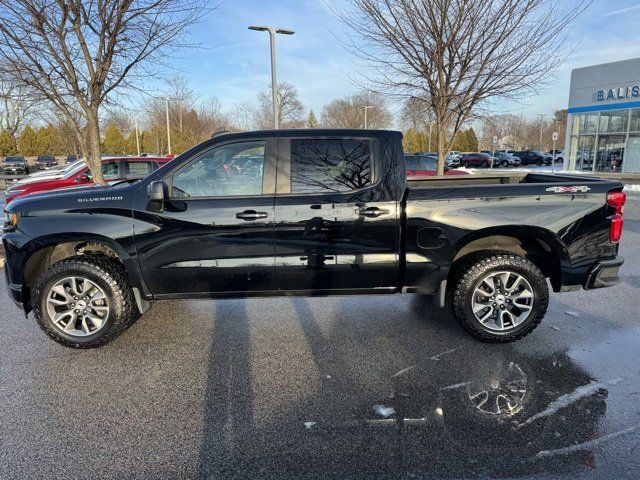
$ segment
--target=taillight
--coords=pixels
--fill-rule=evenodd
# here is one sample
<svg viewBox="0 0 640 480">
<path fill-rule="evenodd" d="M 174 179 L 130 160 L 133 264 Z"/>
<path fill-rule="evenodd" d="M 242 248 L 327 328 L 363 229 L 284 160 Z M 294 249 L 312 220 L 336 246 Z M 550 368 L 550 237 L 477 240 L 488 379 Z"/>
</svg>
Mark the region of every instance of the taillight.
<svg viewBox="0 0 640 480">
<path fill-rule="evenodd" d="M 623 207 L 626 201 L 626 194 L 621 191 L 609 191 L 607 194 L 607 204 L 615 208 L 615 213 L 612 218 L 610 229 L 609 238 L 612 243 L 618 243 L 621 237 L 623 228 Z"/>
</svg>

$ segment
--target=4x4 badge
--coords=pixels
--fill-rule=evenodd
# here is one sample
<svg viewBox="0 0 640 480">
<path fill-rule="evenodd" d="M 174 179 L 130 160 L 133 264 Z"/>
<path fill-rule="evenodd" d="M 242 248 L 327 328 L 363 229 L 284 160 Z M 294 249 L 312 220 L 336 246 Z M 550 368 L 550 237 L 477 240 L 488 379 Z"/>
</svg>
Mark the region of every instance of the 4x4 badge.
<svg viewBox="0 0 640 480">
<path fill-rule="evenodd" d="M 587 186 L 558 186 L 554 187 L 550 187 L 545 190 L 549 192 L 560 193 L 576 193 L 580 192 L 585 193 L 591 189 Z"/>
</svg>

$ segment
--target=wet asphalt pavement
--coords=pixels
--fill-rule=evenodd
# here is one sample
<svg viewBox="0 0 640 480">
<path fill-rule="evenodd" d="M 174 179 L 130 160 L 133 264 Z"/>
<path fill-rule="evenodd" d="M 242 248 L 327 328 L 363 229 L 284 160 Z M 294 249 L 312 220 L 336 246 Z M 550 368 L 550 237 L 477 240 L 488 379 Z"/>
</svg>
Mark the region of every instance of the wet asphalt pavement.
<svg viewBox="0 0 640 480">
<path fill-rule="evenodd" d="M 486 345 L 463 334 L 449 316 L 418 295 L 159 302 L 120 338 L 100 350 L 72 351 L 49 341 L 31 318 L 25 320 L 7 298 L 3 283 L 0 291 L 0 479 L 47 478 L 315 478 L 319 479 L 406 478 L 640 478 L 640 197 L 635 196 L 626 209 L 626 222 L 621 251 L 626 259 L 619 287 L 553 295 L 548 315 L 534 334 L 512 345 Z"/>
</svg>

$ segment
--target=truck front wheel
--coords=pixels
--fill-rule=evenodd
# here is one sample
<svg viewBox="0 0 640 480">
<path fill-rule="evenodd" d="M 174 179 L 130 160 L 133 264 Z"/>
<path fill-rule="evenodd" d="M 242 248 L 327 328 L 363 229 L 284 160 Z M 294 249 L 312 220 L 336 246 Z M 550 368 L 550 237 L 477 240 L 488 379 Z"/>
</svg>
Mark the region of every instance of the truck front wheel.
<svg viewBox="0 0 640 480">
<path fill-rule="evenodd" d="M 502 343 L 515 341 L 531 333 L 541 321 L 547 311 L 549 296 L 546 279 L 537 266 L 525 258 L 509 253 L 487 253 L 475 255 L 460 268 L 456 269 L 452 294 L 453 313 L 458 323 L 471 335 L 485 342 Z"/>
<path fill-rule="evenodd" d="M 65 346 L 75 348 L 91 348 L 101 346 L 114 339 L 130 325 L 135 318 L 135 300 L 124 269 L 117 263 L 106 258 L 85 256 L 63 260 L 51 266 L 39 278 L 35 287 L 32 291 L 32 302 L 34 315 L 41 329 L 59 343 Z"/>
</svg>

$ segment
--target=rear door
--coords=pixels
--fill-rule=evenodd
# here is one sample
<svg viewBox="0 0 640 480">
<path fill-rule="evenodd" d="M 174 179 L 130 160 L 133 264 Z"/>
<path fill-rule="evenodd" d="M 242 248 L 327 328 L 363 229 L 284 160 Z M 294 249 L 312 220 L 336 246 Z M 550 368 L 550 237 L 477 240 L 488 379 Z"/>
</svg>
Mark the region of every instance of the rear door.
<svg viewBox="0 0 640 480">
<path fill-rule="evenodd" d="M 386 161 L 386 167 L 397 169 L 387 173 L 382 167 L 382 150 L 378 140 L 364 136 L 349 138 L 315 137 L 280 138 L 275 207 L 275 241 L 276 271 L 278 286 L 281 290 L 317 293 L 386 287 L 392 289 L 399 284 L 399 208 L 396 200 L 397 190 L 391 188 L 405 172 L 394 163 Z"/>
</svg>

